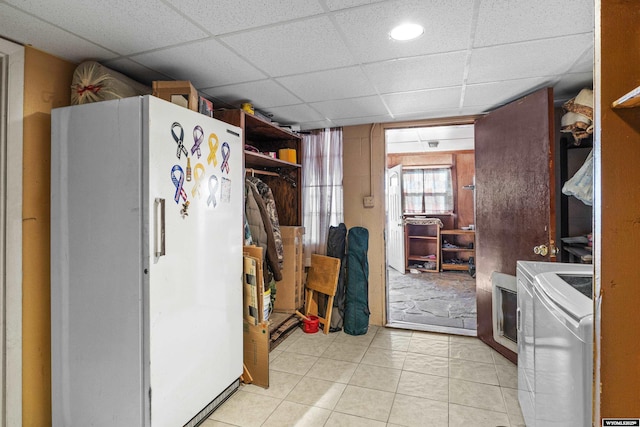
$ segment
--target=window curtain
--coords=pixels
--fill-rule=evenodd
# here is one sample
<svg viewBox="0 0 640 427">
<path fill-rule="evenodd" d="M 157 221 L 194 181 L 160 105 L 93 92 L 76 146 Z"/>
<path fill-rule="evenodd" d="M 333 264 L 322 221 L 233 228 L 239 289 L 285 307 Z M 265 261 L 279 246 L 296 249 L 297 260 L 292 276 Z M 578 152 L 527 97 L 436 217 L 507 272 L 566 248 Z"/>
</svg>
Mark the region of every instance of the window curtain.
<svg viewBox="0 0 640 427">
<path fill-rule="evenodd" d="M 342 155 L 343 151 L 342 128 L 333 128 L 312 131 L 303 136 L 302 174 L 303 224 L 305 228 L 304 246 L 305 265 L 310 265 L 311 253 L 326 255 L 327 237 L 330 226 L 336 226 L 344 221 L 343 200 L 343 166 Z"/>
<path fill-rule="evenodd" d="M 404 213 L 433 214 L 449 213 L 453 211 L 453 189 L 451 168 L 429 168 L 427 169 L 413 169 L 403 170 L 403 183 Z"/>
</svg>

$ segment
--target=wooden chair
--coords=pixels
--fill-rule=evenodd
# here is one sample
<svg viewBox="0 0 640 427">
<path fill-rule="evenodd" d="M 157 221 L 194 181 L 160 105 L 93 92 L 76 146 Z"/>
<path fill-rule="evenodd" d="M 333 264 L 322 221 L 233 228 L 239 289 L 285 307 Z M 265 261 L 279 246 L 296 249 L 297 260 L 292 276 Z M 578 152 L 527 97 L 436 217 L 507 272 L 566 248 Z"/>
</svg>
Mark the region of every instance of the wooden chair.
<svg viewBox="0 0 640 427">
<path fill-rule="evenodd" d="M 340 270 L 340 259 L 316 254 L 311 254 L 311 265 L 307 276 L 305 306 L 305 316 L 313 315 L 318 316 L 319 323 L 323 325 L 323 329 L 325 334 L 329 333 L 333 303 L 337 288 L 338 279 Z M 319 316 L 318 305 L 319 299 L 322 295 L 326 295 L 326 308 L 324 317 Z"/>
</svg>

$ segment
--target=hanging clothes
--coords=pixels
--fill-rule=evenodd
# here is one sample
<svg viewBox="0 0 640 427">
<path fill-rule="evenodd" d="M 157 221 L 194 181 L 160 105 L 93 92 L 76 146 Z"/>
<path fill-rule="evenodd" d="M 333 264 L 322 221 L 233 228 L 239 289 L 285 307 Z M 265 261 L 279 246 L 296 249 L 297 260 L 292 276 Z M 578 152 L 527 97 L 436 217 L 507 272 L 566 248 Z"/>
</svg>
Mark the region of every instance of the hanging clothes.
<svg viewBox="0 0 640 427">
<path fill-rule="evenodd" d="M 264 270 L 265 272 L 265 283 L 269 283 L 272 275 L 275 281 L 282 281 L 282 273 L 276 249 L 272 223 L 264 202 L 256 186 L 249 179 L 245 179 L 245 186 L 249 189 L 246 191 L 247 201 L 246 208 L 247 218 L 254 243 L 262 247 L 265 252 L 264 258 L 268 268 Z M 262 222 L 262 227 L 259 226 Z"/>
<path fill-rule="evenodd" d="M 264 203 L 272 225 L 275 248 L 280 266 L 281 270 L 283 266 L 284 256 L 284 250 L 283 243 L 275 201 L 273 194 L 269 186 L 264 182 L 255 176 L 251 176 L 246 178 L 251 181 L 256 187 Z"/>
<path fill-rule="evenodd" d="M 568 180 L 564 185 L 562 189 L 563 194 L 576 197 L 588 206 L 592 206 L 593 200 L 593 150 L 591 150 L 588 155 L 584 163 L 571 179 Z"/>
</svg>

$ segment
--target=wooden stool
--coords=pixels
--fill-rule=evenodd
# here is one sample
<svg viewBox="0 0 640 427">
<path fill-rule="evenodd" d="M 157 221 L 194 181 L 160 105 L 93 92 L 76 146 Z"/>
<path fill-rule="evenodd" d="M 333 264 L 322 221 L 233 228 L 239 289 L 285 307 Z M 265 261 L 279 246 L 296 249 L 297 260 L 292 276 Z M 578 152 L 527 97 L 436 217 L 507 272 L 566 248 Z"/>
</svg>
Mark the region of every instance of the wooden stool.
<svg viewBox="0 0 640 427">
<path fill-rule="evenodd" d="M 329 333 L 333 303 L 337 288 L 338 279 L 340 270 L 340 259 L 316 254 L 311 254 L 311 265 L 307 276 L 305 306 L 305 316 L 314 315 L 319 317 L 319 323 L 323 324 L 323 328 L 325 335 Z M 327 306 L 325 312 L 325 317 L 318 316 L 318 299 L 320 294 L 327 295 Z"/>
</svg>

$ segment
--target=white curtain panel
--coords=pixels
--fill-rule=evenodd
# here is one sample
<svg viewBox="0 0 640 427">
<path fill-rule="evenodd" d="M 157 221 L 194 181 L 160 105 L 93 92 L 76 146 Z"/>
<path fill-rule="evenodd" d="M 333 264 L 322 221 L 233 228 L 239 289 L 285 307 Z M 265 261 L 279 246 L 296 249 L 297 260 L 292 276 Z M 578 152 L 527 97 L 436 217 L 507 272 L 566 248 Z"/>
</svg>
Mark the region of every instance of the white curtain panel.
<svg viewBox="0 0 640 427">
<path fill-rule="evenodd" d="M 303 222 L 305 229 L 304 239 L 305 265 L 310 265 L 311 253 L 326 255 L 327 236 L 330 226 L 336 226 L 344 221 L 343 200 L 343 149 L 342 128 L 333 128 L 329 129 L 315 130 L 303 136 L 302 174 Z"/>
<path fill-rule="evenodd" d="M 403 170 L 403 196 L 404 212 L 412 214 L 439 214 L 452 212 L 454 207 L 453 199 L 453 189 L 451 168 L 427 168 L 423 169 L 415 169 Z"/>
</svg>

